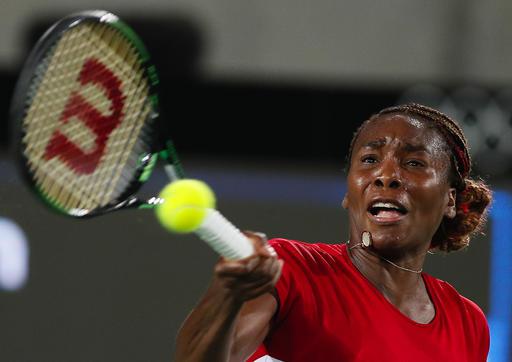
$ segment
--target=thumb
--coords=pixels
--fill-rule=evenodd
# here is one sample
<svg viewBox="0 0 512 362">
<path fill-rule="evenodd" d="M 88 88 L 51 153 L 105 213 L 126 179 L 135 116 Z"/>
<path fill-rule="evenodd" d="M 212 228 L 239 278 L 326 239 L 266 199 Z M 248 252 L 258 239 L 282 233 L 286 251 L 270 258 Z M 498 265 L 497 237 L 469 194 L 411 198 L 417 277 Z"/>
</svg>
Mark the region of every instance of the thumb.
<svg viewBox="0 0 512 362">
<path fill-rule="evenodd" d="M 255 253 L 261 253 L 268 256 L 276 257 L 277 255 L 275 251 L 268 243 L 268 239 L 266 234 L 260 232 L 250 231 L 247 230 L 242 233 L 251 240 L 255 248 Z"/>
</svg>

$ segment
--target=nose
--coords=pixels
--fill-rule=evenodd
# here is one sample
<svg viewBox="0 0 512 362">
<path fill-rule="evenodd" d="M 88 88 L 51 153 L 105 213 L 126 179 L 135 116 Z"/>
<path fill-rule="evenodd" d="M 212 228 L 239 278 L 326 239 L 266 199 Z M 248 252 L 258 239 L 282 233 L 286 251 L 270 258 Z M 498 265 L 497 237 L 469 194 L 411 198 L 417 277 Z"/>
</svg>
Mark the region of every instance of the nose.
<svg viewBox="0 0 512 362">
<path fill-rule="evenodd" d="M 399 189 L 402 185 L 402 181 L 400 176 L 400 172 L 398 166 L 395 161 L 391 160 L 386 160 L 381 163 L 381 167 L 376 171 L 378 171 L 374 179 L 373 184 L 378 187 L 394 189 Z"/>
</svg>

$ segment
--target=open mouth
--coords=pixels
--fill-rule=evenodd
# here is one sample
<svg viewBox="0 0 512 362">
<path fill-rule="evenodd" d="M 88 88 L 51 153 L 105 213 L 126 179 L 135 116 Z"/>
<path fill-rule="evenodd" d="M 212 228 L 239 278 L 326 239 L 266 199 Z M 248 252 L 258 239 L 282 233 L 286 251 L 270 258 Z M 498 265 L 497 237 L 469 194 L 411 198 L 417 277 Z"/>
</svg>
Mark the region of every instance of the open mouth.
<svg viewBox="0 0 512 362">
<path fill-rule="evenodd" d="M 408 212 L 406 208 L 398 202 L 392 201 L 376 201 L 369 205 L 368 212 L 376 222 L 395 222 L 401 220 Z"/>
</svg>

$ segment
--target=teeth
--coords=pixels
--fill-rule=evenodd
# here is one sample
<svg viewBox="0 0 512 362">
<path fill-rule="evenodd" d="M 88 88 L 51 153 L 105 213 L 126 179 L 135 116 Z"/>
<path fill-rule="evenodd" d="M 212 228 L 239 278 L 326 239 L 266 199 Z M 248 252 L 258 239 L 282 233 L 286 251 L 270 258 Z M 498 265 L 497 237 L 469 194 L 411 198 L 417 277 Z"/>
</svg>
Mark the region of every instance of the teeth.
<svg viewBox="0 0 512 362">
<path fill-rule="evenodd" d="M 374 204 L 371 206 L 373 207 L 391 208 L 399 210 L 399 207 L 391 203 L 378 202 Z"/>
</svg>

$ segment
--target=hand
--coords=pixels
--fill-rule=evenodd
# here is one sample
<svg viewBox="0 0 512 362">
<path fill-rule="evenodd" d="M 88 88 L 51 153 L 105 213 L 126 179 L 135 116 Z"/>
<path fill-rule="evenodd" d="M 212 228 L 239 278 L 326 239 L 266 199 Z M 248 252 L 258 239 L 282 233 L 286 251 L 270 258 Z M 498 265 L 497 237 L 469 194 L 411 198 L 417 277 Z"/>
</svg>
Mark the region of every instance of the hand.
<svg viewBox="0 0 512 362">
<path fill-rule="evenodd" d="M 238 302 L 242 303 L 248 300 L 253 299 L 265 293 L 272 291 L 281 274 L 283 264 L 283 260 L 278 260 L 277 255 L 272 247 L 268 244 L 266 236 L 261 233 L 246 231 L 244 233 L 249 239 L 253 243 L 254 251 L 253 255 L 243 259 L 237 260 L 228 260 L 221 258 L 214 268 L 214 283 L 218 288 L 222 289 Z"/>
</svg>

